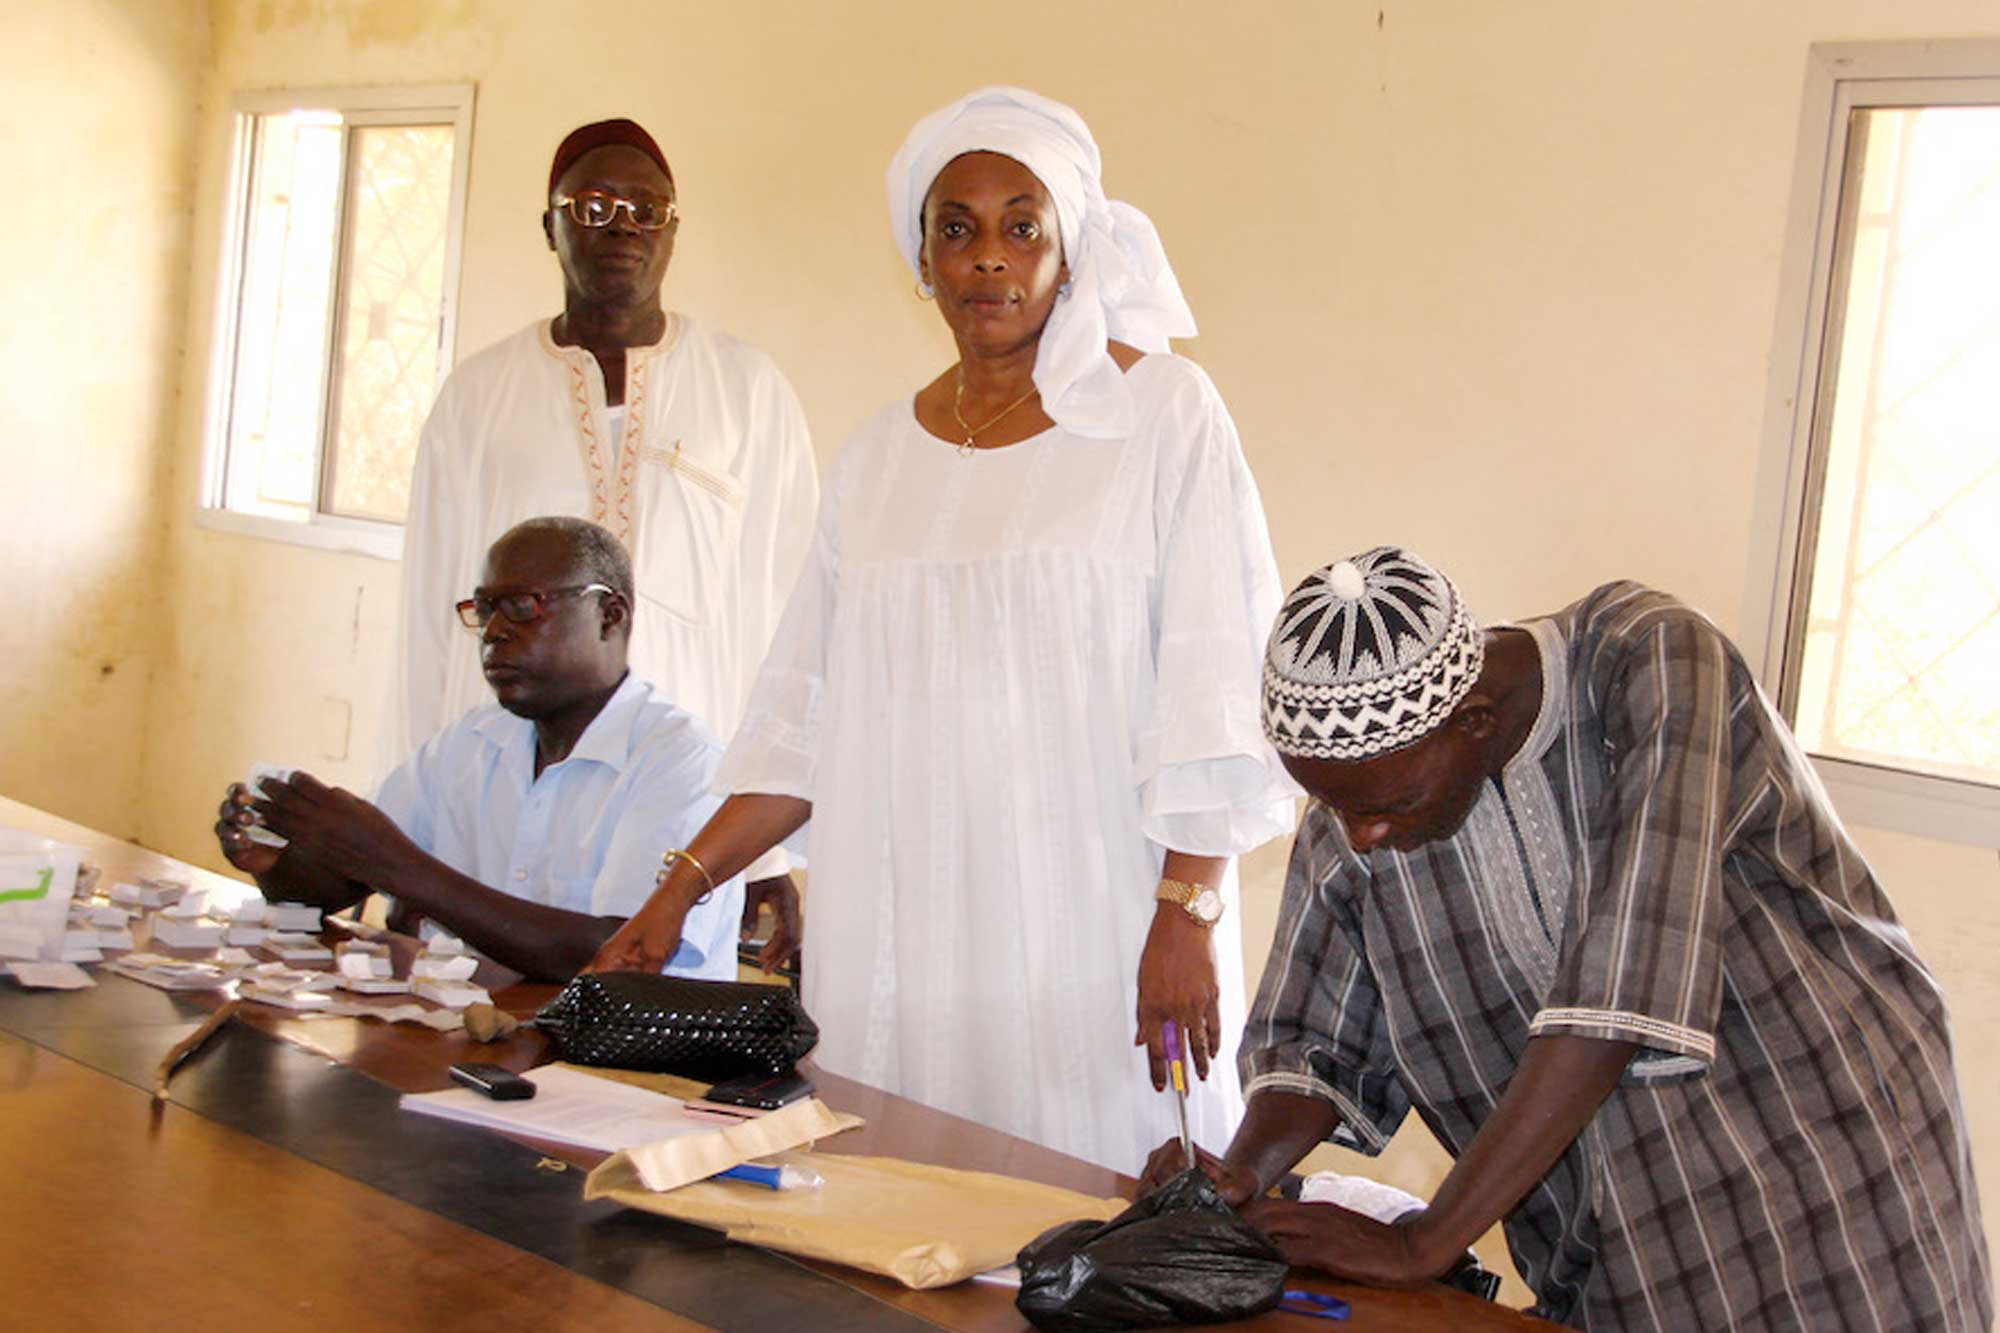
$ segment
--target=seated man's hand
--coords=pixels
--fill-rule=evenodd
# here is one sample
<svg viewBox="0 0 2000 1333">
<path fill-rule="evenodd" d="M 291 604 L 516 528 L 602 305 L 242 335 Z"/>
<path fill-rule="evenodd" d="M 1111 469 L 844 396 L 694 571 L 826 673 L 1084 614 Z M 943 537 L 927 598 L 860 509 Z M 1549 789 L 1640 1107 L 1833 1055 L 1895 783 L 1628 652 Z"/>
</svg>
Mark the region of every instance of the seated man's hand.
<svg viewBox="0 0 2000 1333">
<path fill-rule="evenodd" d="M 1316 1269 L 1341 1278 L 1384 1287 L 1415 1286 L 1439 1277 L 1450 1263 L 1428 1270 L 1418 1254 L 1415 1234 L 1410 1227 L 1386 1224 L 1334 1204 L 1293 1202 L 1280 1199 L 1258 1199 L 1241 1210 L 1244 1220 L 1267 1235 L 1290 1265 Z"/>
<path fill-rule="evenodd" d="M 388 888 L 417 850 L 391 819 L 370 803 L 342 789 L 328 787 L 310 775 L 300 771 L 284 782 L 268 777 L 261 783 L 266 799 L 251 802 L 265 827 L 287 839 L 302 853 L 327 872 L 371 887 Z"/>
<path fill-rule="evenodd" d="M 1259 1193 L 1257 1178 L 1248 1169 L 1230 1164 L 1196 1146 L 1197 1165 L 1216 1186 L 1224 1202 L 1239 1209 Z M 1186 1153 L 1179 1139 L 1173 1138 L 1164 1143 L 1150 1154 L 1139 1183 L 1139 1195 L 1143 1197 L 1161 1188 L 1187 1170 Z"/>
<path fill-rule="evenodd" d="M 252 806 L 253 798 L 242 783 L 231 783 L 220 806 L 214 830 L 224 856 L 239 870 L 259 879 L 273 870 L 284 850 L 251 840 L 248 831 L 260 822 Z"/>
<path fill-rule="evenodd" d="M 761 909 L 768 905 L 772 911 L 774 928 L 758 957 L 763 972 L 772 973 L 797 955 L 802 935 L 800 897 L 796 884 L 788 873 L 746 884 L 740 938 L 753 939 L 757 930 Z"/>
</svg>

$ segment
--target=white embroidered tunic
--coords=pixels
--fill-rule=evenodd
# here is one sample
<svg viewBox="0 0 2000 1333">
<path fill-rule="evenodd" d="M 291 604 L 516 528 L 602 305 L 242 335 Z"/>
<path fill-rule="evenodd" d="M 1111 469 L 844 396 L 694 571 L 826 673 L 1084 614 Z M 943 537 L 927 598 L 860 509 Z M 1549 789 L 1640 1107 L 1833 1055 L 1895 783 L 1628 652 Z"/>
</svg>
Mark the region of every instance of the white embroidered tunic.
<svg viewBox="0 0 2000 1333">
<path fill-rule="evenodd" d="M 452 605 L 472 592 L 489 545 L 518 521 L 542 515 L 575 515 L 600 523 L 622 539 L 632 555 L 638 595 L 630 667 L 725 739 L 734 728 L 766 646 L 810 542 L 819 489 L 806 424 L 794 391 L 764 352 L 672 313 L 660 343 L 628 350 L 622 441 L 610 438 L 603 375 L 588 350 L 555 345 L 546 319 L 473 356 L 449 376 L 426 423 L 417 459 L 405 543 L 400 649 L 395 660 L 387 740 L 377 764 L 385 771 L 443 726 L 492 698 L 480 672 L 476 638 L 459 625 Z"/>
<path fill-rule="evenodd" d="M 818 537 L 719 779 L 726 791 L 790 794 L 813 800 L 804 1001 L 822 1029 L 822 1066 L 1122 1171 L 1132 1172 L 1176 1129 L 1172 1095 L 1154 1092 L 1135 1033 L 1136 979 L 1165 849 L 1233 856 L 1291 830 L 1291 787 L 1259 730 L 1258 665 L 1280 594 L 1260 500 L 1227 412 L 1205 373 L 1178 356 L 1153 355 L 1129 372 L 1140 424 L 1127 439 L 1082 439 L 1057 427 L 1014 446 L 966 455 L 920 428 L 906 399 L 871 418 L 844 447 L 822 509 Z M 1232 1056 L 1244 1019 L 1240 921 L 1233 874 L 1216 936 L 1225 1048 L 1191 1101 L 1193 1129 L 1205 1144 L 1225 1144 L 1242 1109 Z"/>
</svg>

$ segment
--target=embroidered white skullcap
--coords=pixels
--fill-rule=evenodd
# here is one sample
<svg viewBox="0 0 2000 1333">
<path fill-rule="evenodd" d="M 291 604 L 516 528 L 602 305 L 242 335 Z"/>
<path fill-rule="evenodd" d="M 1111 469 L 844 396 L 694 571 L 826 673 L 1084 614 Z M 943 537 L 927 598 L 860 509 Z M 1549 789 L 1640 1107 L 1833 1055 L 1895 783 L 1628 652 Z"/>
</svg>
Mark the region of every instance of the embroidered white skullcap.
<svg viewBox="0 0 2000 1333">
<path fill-rule="evenodd" d="M 1360 760 L 1408 745 L 1440 726 L 1469 691 L 1483 667 L 1483 634 L 1451 581 L 1422 560 L 1396 547 L 1381 546 L 1318 570 L 1293 590 L 1284 604 L 1268 644 L 1264 672 L 1264 728 L 1280 754 L 1312 759 Z"/>
<path fill-rule="evenodd" d="M 980 89 L 919 121 L 893 159 L 887 173 L 889 212 L 899 251 L 921 279 L 922 209 L 932 183 L 949 161 L 968 152 L 987 151 L 1010 157 L 1032 171 L 1053 198 L 1070 284 L 1069 294 L 1059 300 L 1041 334 L 1033 376 L 1045 412 L 1066 430 L 1090 438 L 1120 438 L 1136 427 L 1134 404 L 1121 372 L 1106 350 L 1111 338 L 1153 354 L 1169 350 L 1168 338 L 1195 336 L 1195 322 L 1153 224 L 1142 211 L 1104 196 L 1100 153 L 1087 125 L 1072 108 L 1023 89 L 997 86 Z"/>
</svg>

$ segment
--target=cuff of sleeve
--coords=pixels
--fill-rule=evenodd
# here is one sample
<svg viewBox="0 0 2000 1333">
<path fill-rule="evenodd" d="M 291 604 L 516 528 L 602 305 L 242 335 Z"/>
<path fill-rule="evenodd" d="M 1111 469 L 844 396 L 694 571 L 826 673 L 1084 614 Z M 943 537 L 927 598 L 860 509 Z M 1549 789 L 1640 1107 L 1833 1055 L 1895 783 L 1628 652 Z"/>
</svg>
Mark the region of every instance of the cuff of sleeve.
<svg viewBox="0 0 2000 1333">
<path fill-rule="evenodd" d="M 1332 1085 L 1309 1074 L 1285 1070 L 1276 1070 L 1254 1076 L 1245 1083 L 1243 1091 L 1246 1103 L 1261 1090 L 1281 1091 L 1313 1097 L 1332 1103 L 1339 1112 L 1340 1122 L 1330 1140 L 1368 1156 L 1378 1156 L 1390 1141 L 1353 1102 Z"/>
<path fill-rule="evenodd" d="M 1155 842 L 1190 854 L 1212 856 L 1240 855 L 1292 832 L 1296 824 L 1293 788 L 1284 772 L 1255 755 L 1234 754 L 1169 766 L 1156 772 L 1140 789 L 1142 830 Z"/>
<path fill-rule="evenodd" d="M 777 878 L 787 874 L 791 867 L 790 858 L 782 844 L 771 849 L 756 859 L 741 875 L 745 885 L 768 879 Z"/>
<path fill-rule="evenodd" d="M 1577 1007 L 1543 1008 L 1530 1023 L 1529 1035 L 1561 1034 L 1617 1041 L 1636 1042 L 1651 1049 L 1693 1058 L 1705 1065 L 1712 1063 L 1715 1055 L 1714 1034 L 1633 1012 Z"/>
</svg>

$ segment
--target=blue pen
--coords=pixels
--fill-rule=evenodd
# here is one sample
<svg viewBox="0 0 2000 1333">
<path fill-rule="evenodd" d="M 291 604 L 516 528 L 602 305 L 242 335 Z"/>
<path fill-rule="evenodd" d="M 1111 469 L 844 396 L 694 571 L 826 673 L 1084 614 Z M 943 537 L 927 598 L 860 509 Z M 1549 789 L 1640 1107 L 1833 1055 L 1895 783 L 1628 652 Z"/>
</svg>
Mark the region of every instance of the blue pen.
<svg viewBox="0 0 2000 1333">
<path fill-rule="evenodd" d="M 1303 1315 L 1307 1317 L 1335 1320 L 1345 1320 L 1349 1318 L 1351 1308 L 1348 1302 L 1339 1298 L 1303 1290 L 1285 1290 L 1277 1308 L 1282 1311 Z"/>
<path fill-rule="evenodd" d="M 720 1172 L 710 1178 L 733 1180 L 757 1185 L 774 1190 L 819 1189 L 824 1181 L 819 1173 L 811 1169 L 789 1165 L 767 1165 L 755 1163 L 743 1163 Z"/>
</svg>

